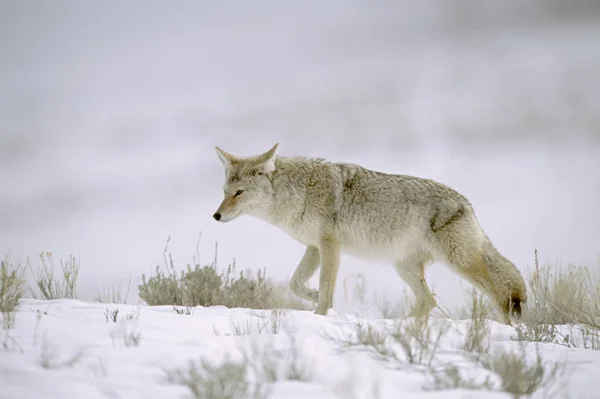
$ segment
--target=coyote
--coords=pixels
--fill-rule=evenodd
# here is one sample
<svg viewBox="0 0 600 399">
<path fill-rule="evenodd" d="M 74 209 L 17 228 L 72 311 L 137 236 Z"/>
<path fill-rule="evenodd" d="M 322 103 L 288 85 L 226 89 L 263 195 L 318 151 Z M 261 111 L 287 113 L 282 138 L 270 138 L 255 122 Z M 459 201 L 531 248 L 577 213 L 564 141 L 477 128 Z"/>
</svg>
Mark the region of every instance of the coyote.
<svg viewBox="0 0 600 399">
<path fill-rule="evenodd" d="M 408 316 L 413 317 L 427 316 L 437 304 L 424 278 L 424 270 L 427 264 L 437 260 L 446 263 L 453 270 L 487 294 L 499 308 L 506 323 L 510 324 L 511 316 L 521 316 L 521 305 L 526 301 L 526 286 L 518 269 L 495 248 L 480 226 L 470 203 L 465 197 L 451 188 L 432 180 L 404 175 L 389 174 L 367 169 L 356 164 L 327 162 L 323 159 L 277 156 L 279 144 L 275 144 L 271 149 L 259 156 L 237 157 L 216 147 L 217 154 L 225 169 L 224 199 L 213 216 L 216 221 L 229 222 L 242 215 L 251 215 L 278 227 L 306 246 L 305 252 L 290 281 L 290 289 L 295 295 L 317 304 L 315 313 L 325 316 L 332 305 L 341 252 L 365 259 L 392 262 L 397 273 L 415 294 L 415 303 Z M 319 290 L 310 289 L 306 284 L 320 266 Z"/>
</svg>

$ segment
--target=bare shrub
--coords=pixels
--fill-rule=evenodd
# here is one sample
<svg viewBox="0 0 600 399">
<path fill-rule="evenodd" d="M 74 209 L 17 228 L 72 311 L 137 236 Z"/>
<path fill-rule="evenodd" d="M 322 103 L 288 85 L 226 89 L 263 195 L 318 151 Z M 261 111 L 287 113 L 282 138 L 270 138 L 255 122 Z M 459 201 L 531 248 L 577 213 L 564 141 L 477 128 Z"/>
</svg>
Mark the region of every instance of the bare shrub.
<svg viewBox="0 0 600 399">
<path fill-rule="evenodd" d="M 591 273 L 587 267 L 570 264 L 565 267 L 558 265 L 550 265 L 540 266 L 536 249 L 534 268 L 527 276 L 529 296 L 528 305 L 524 312 L 523 320 L 515 327 L 517 334 L 515 341 L 549 342 L 574 347 L 583 347 L 591 349 L 600 349 L 600 280 Z"/>
<path fill-rule="evenodd" d="M 224 275 L 224 280 L 221 293 L 220 304 L 230 308 L 245 307 L 255 309 L 264 309 L 272 307 L 271 301 L 272 288 L 265 276 L 265 271 L 260 269 L 255 277 L 248 273 L 240 271 L 236 278 L 235 262 L 229 265 Z"/>
<path fill-rule="evenodd" d="M 596 328 L 585 325 L 575 325 L 557 326 L 549 324 L 523 323 L 514 327 L 517 333 L 517 337 L 511 337 L 512 340 L 517 341 L 540 342 L 559 344 L 568 347 L 573 347 L 594 350 L 600 350 L 600 330 Z"/>
<path fill-rule="evenodd" d="M 284 320 L 289 314 L 289 309 L 272 309 L 266 313 L 269 321 L 270 330 L 271 334 L 279 334 L 282 324 Z"/>
<path fill-rule="evenodd" d="M 307 358 L 303 356 L 295 337 L 293 334 L 286 334 L 288 345 L 283 348 L 275 349 L 271 342 L 267 342 L 261 345 L 258 340 L 251 340 L 248 346 L 244 346 L 240 348 L 244 362 L 255 377 L 260 380 L 270 383 L 278 381 L 300 381 L 307 382 L 312 380 L 312 368 Z"/>
<path fill-rule="evenodd" d="M 151 306 L 162 305 L 185 306 L 214 306 L 213 299 L 220 290 L 222 283 L 222 275 L 217 272 L 215 264 L 202 267 L 196 264 L 193 268 L 187 264 L 187 269 L 178 274 L 173 263 L 172 255 L 168 251 L 168 242 L 164 252 L 163 267 L 156 266 L 155 275 L 148 277 L 143 273 L 142 282 L 139 286 L 139 297 Z"/>
<path fill-rule="evenodd" d="M 43 298 L 47 300 L 68 298 L 69 299 L 77 299 L 77 283 L 80 264 L 79 259 L 70 254 L 66 261 L 60 260 L 61 270 L 60 277 L 57 279 L 55 275 L 55 263 L 51 252 L 40 253 L 40 257 L 42 265 L 35 270 L 32 269 L 35 282 Z"/>
<path fill-rule="evenodd" d="M 276 349 L 271 341 L 262 341 L 255 339 L 249 339 L 238 343 L 239 352 L 241 356 L 239 360 L 235 360 L 229 355 L 221 362 L 216 364 L 201 358 L 198 362 L 190 361 L 186 369 L 166 370 L 168 382 L 184 385 L 188 388 L 191 398 L 195 399 L 200 398 L 204 399 L 241 398 L 265 399 L 269 396 L 271 389 L 271 384 L 278 381 L 308 381 L 312 379 L 311 367 L 292 334 L 288 334 L 288 345 Z"/>
<path fill-rule="evenodd" d="M 113 345 L 114 346 L 122 346 L 127 348 L 132 347 L 139 346 L 141 341 L 141 334 L 138 330 L 136 325 L 128 321 L 121 321 L 114 330 L 110 333 Z"/>
<path fill-rule="evenodd" d="M 537 323 L 529 321 L 515 325 L 516 337 L 511 337 L 512 340 L 519 341 L 557 343 L 563 343 L 565 339 L 563 338 L 555 325 L 542 323 Z"/>
<path fill-rule="evenodd" d="M 11 260 L 11 254 L 9 251 L 0 265 L 0 329 L 5 330 L 11 329 L 14 325 L 15 319 L 15 315 L 19 308 L 23 296 L 25 292 L 26 284 L 24 278 L 24 268 L 19 264 L 14 264 Z"/>
<path fill-rule="evenodd" d="M 481 390 L 504 392 L 511 394 L 514 398 L 529 397 L 535 393 L 541 391 L 547 394 L 553 389 L 558 387 L 563 383 L 566 366 L 566 361 L 544 361 L 538 346 L 535 347 L 535 352 L 533 360 L 528 354 L 527 348 L 524 343 L 520 343 L 518 351 L 501 348 L 484 353 L 478 353 L 475 357 L 467 355 L 466 360 L 473 360 L 475 361 L 462 367 L 454 363 L 448 363 L 440 368 L 429 368 L 428 373 L 428 379 L 424 385 L 424 390 L 441 390 L 458 389 Z M 467 377 L 466 373 L 473 368 L 482 368 L 489 373 L 484 378 Z"/>
<path fill-rule="evenodd" d="M 288 317 L 289 313 L 289 309 L 282 309 L 276 308 L 274 309 L 257 311 L 253 311 L 252 315 L 256 317 L 260 320 L 257 324 L 261 327 L 258 329 L 259 333 L 279 334 L 282 326 L 283 321 Z"/>
<path fill-rule="evenodd" d="M 108 309 L 105 310 L 104 314 L 107 324 L 110 320 L 111 321 L 115 324 L 118 320 L 119 309 L 118 308 L 110 310 Z"/>
<path fill-rule="evenodd" d="M 194 311 L 195 308 L 193 307 L 188 306 L 184 307 L 173 306 L 173 308 L 176 314 L 181 315 L 193 315 Z"/>
<path fill-rule="evenodd" d="M 257 380 L 254 384 L 250 382 L 248 374 L 248 366 L 242 361 L 237 362 L 230 359 L 225 359 L 221 364 L 214 364 L 204 359 L 197 362 L 190 360 L 186 369 L 178 369 L 167 371 L 167 378 L 169 382 L 187 387 L 191 399 L 242 399 L 251 398 L 260 399 L 267 398 L 265 382 Z"/>
<path fill-rule="evenodd" d="M 572 324 L 584 324 L 596 328 L 600 328 L 600 280 L 590 272 L 587 267 L 568 264 L 565 268 L 559 264 L 540 266 L 537 249 L 534 254 L 534 270 L 527 274 L 529 296 L 527 310 L 525 317 L 525 322 L 542 323 L 555 325 Z"/>
<path fill-rule="evenodd" d="M 433 363 L 440 346 L 442 338 L 448 331 L 449 325 L 441 320 L 437 325 L 433 325 L 428 317 L 422 318 L 411 318 L 396 322 L 390 326 L 378 327 L 356 323 L 354 332 L 348 336 L 341 337 L 326 336 L 326 338 L 336 343 L 339 350 L 363 350 L 369 352 L 377 359 L 382 361 L 387 365 L 396 369 L 406 368 L 425 372 Z"/>
<path fill-rule="evenodd" d="M 574 326 L 569 326 L 569 334 L 564 337 L 565 345 L 571 347 L 576 347 L 585 349 L 596 350 L 600 350 L 600 329 L 593 327 L 585 325 L 578 325 Z"/>
<path fill-rule="evenodd" d="M 287 309 L 271 309 L 253 313 L 251 314 L 257 318 L 248 317 L 243 322 L 231 321 L 231 333 L 225 333 L 226 336 L 237 336 L 269 334 L 279 334 L 284 319 L 288 316 L 289 312 Z M 215 328 L 213 328 L 215 335 L 221 335 L 221 332 Z"/>
<path fill-rule="evenodd" d="M 482 359 L 480 363 L 484 368 L 492 372 L 498 376 L 500 380 L 500 385 L 499 390 L 512 394 L 515 399 L 527 394 L 529 396 L 542 389 L 548 389 L 555 385 L 559 384 L 566 368 L 566 362 L 552 362 L 544 361 L 538 346 L 535 346 L 535 355 L 533 360 L 529 359 L 526 344 L 520 343 L 518 351 L 500 349 L 491 353 Z"/>
<path fill-rule="evenodd" d="M 493 309 L 493 305 L 491 305 L 481 293 L 474 289 L 471 289 L 471 297 L 469 305 L 469 309 L 471 316 L 468 329 L 463 348 L 466 351 L 476 355 L 480 355 L 488 352 L 490 341 L 490 330 L 487 323 L 487 318 Z"/>
<path fill-rule="evenodd" d="M 447 364 L 442 367 L 437 369 L 430 369 L 427 376 L 428 378 L 424 384 L 422 389 L 429 390 L 444 390 L 457 389 L 480 390 L 495 390 L 489 375 L 482 381 L 472 377 L 467 377 L 463 375 L 460 367 L 454 364 Z"/>
<path fill-rule="evenodd" d="M 155 274 L 151 276 L 142 275 L 142 281 L 139 287 L 139 294 L 141 299 L 151 306 L 160 305 L 185 306 L 189 307 L 222 305 L 231 308 L 241 307 L 255 309 L 269 309 L 279 307 L 284 307 L 306 309 L 301 301 L 297 299 L 292 300 L 290 295 L 284 294 L 280 287 L 267 278 L 265 270 L 259 270 L 255 276 L 251 272 L 236 271 L 235 261 L 222 272 L 217 271 L 216 262 L 217 257 L 215 248 L 215 261 L 209 265 L 201 266 L 197 264 L 193 266 L 187 265 L 186 269 L 178 274 L 174 265 L 167 243 L 164 252 L 164 262 L 162 268 L 157 265 Z"/>
<path fill-rule="evenodd" d="M 41 344 L 41 350 L 39 358 L 39 362 L 42 367 L 46 369 L 52 369 L 71 368 L 81 361 L 85 355 L 85 351 L 81 350 L 75 352 L 69 356 L 63 357 L 58 349 L 49 342 L 45 334 L 44 335 Z"/>
<path fill-rule="evenodd" d="M 530 359 L 525 343 L 520 342 L 518 351 L 509 350 L 502 348 L 490 351 L 490 330 L 485 319 L 494 308 L 481 294 L 473 289 L 469 306 L 471 318 L 463 346 L 465 353 L 461 362 L 446 363 L 441 367 L 427 369 L 428 379 L 423 388 L 427 390 L 437 390 L 460 389 L 498 391 L 507 392 L 517 398 L 551 387 L 563 375 L 567 362 L 551 362 L 545 361 L 536 345 L 534 360 Z M 484 379 L 465 375 L 474 368 L 482 368 L 488 372 Z M 465 362 L 462 368 L 458 365 Z"/>
</svg>

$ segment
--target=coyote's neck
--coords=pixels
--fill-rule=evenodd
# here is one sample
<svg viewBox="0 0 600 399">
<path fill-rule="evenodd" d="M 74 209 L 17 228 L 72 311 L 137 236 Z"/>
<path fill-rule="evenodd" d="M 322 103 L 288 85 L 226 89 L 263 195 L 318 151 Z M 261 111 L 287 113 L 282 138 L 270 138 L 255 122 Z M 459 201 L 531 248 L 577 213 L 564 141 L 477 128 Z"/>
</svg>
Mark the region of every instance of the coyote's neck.
<svg viewBox="0 0 600 399">
<path fill-rule="evenodd" d="M 326 162 L 321 159 L 312 159 L 300 157 L 281 157 L 276 160 L 276 168 L 271 177 L 272 191 L 271 206 L 263 214 L 255 216 L 269 223 L 284 230 L 299 239 L 300 231 L 304 229 L 309 203 L 307 192 L 309 188 L 316 181 L 316 177 L 323 173 L 323 169 Z"/>
</svg>

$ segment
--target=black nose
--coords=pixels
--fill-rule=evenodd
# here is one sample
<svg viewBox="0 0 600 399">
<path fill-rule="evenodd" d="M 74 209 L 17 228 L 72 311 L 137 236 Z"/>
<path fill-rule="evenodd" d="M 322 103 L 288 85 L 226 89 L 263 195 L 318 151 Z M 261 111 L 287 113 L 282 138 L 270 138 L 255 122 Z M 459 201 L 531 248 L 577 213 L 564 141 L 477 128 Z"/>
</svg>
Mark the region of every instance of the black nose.
<svg viewBox="0 0 600 399">
<path fill-rule="evenodd" d="M 213 216 L 214 219 L 218 221 L 221 219 L 221 214 L 219 213 L 215 213 Z"/>
</svg>

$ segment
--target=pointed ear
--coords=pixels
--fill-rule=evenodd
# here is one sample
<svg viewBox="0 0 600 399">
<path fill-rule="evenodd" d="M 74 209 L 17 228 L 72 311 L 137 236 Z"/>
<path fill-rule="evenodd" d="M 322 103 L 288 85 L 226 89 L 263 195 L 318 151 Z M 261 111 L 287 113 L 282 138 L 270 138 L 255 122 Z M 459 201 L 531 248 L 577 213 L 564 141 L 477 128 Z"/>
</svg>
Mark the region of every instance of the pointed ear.
<svg viewBox="0 0 600 399">
<path fill-rule="evenodd" d="M 215 147 L 217 154 L 225 169 L 226 174 L 230 168 L 232 164 L 235 160 L 234 156 L 226 152 L 218 147 Z"/>
<path fill-rule="evenodd" d="M 258 159 L 265 174 L 271 174 L 275 169 L 275 165 L 276 155 L 278 148 L 279 144 L 277 142 L 270 150 L 265 153 L 260 155 Z"/>
</svg>

